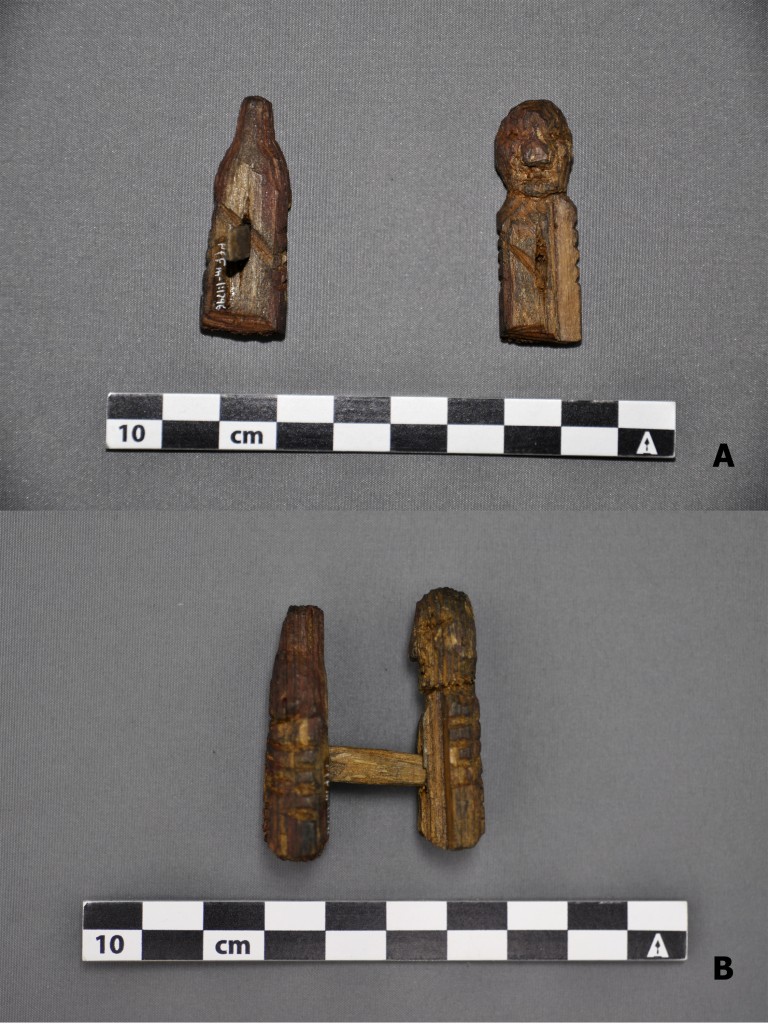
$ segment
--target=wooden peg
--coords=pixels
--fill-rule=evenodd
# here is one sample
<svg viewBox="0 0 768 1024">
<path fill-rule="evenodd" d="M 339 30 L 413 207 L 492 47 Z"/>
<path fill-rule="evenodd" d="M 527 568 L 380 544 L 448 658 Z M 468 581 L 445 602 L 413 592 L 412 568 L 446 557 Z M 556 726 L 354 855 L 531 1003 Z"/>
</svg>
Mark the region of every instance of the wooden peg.
<svg viewBox="0 0 768 1024">
<path fill-rule="evenodd" d="M 235 136 L 217 171 L 214 184 L 214 209 L 208 241 L 201 307 L 201 327 L 206 330 L 243 337 L 283 337 L 285 332 L 287 301 L 287 219 L 291 201 L 290 183 L 286 161 L 275 138 L 272 105 L 263 97 L 247 97 L 241 104 Z"/>
<path fill-rule="evenodd" d="M 436 846 L 453 850 L 474 846 L 484 832 L 484 821 L 479 709 L 474 690 L 476 652 L 474 619 L 469 599 L 460 592 L 445 588 L 430 592 L 418 603 L 411 638 L 411 658 L 419 662 L 421 690 L 425 699 L 425 710 L 418 729 L 417 754 L 328 745 L 327 712 L 327 682 L 323 659 L 323 613 L 318 607 L 291 607 L 284 621 L 270 687 L 270 722 L 267 743 L 264 794 L 264 834 L 269 847 L 281 858 L 295 861 L 310 860 L 323 851 L 328 835 L 329 782 L 377 785 L 405 785 L 419 788 L 418 830 Z"/>
<path fill-rule="evenodd" d="M 417 754 L 393 752 L 388 750 L 331 746 L 330 751 L 330 782 L 376 785 L 404 785 L 423 786 L 427 779 L 422 757 Z"/>
<path fill-rule="evenodd" d="M 514 107 L 502 121 L 495 140 L 495 165 L 508 191 L 507 199 L 498 214 L 500 282 L 500 333 L 503 340 L 526 344 L 575 344 L 581 341 L 581 303 L 578 266 L 579 257 L 575 207 L 566 194 L 573 158 L 572 136 L 564 115 L 553 103 L 545 100 L 525 101 Z"/>
</svg>

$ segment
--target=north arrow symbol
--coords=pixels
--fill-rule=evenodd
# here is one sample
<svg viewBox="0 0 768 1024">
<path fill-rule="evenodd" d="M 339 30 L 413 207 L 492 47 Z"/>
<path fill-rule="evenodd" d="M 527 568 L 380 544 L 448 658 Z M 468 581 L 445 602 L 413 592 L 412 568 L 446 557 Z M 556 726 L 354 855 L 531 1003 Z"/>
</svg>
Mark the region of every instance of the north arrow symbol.
<svg viewBox="0 0 768 1024">
<path fill-rule="evenodd" d="M 642 437 L 638 448 L 636 454 L 641 455 L 656 455 L 658 454 L 650 432 L 649 431 L 645 431 Z"/>
<path fill-rule="evenodd" d="M 661 935 L 660 933 L 656 933 L 652 941 L 651 946 L 647 954 L 647 958 L 669 958 L 669 955 Z"/>
</svg>

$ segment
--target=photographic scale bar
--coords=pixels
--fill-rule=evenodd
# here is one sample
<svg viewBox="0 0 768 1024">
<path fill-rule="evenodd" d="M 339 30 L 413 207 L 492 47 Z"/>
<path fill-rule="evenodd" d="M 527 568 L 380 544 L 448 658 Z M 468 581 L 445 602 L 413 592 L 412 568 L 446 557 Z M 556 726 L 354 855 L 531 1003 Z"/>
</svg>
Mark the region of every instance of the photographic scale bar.
<svg viewBox="0 0 768 1024">
<path fill-rule="evenodd" d="M 140 961 L 214 961 L 223 963 L 269 961 L 681 961 L 687 958 L 687 901 L 576 901 L 89 901 L 83 904 L 82 959 L 91 962 Z"/>
<path fill-rule="evenodd" d="M 673 401 L 569 401 L 553 399 L 410 397 L 365 397 L 314 395 L 256 395 L 111 393 L 108 400 L 106 446 L 108 450 L 346 452 L 384 452 L 479 455 L 512 455 L 672 460 L 675 456 L 676 407 Z"/>
</svg>

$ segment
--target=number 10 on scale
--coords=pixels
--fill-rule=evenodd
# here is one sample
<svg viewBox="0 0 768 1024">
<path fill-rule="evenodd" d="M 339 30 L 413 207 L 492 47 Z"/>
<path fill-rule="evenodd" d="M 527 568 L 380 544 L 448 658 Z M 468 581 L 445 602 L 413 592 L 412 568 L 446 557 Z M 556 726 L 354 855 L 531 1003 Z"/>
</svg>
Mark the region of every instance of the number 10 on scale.
<svg viewBox="0 0 768 1024">
<path fill-rule="evenodd" d="M 83 960 L 118 960 L 125 961 L 134 960 L 138 961 L 142 959 L 142 930 L 105 931 L 92 931 L 86 930 L 83 934 Z"/>
<path fill-rule="evenodd" d="M 107 420 L 107 447 L 113 449 L 123 447 L 131 449 L 142 448 L 157 449 L 162 447 L 162 421 L 158 420 L 141 421 L 137 420 Z"/>
</svg>

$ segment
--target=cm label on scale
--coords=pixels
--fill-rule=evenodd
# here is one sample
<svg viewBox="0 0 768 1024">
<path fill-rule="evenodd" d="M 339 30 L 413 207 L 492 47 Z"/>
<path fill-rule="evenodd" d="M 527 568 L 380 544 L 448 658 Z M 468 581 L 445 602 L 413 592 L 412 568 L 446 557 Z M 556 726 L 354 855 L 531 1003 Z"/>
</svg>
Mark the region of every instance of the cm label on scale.
<svg viewBox="0 0 768 1024">
<path fill-rule="evenodd" d="M 229 960 L 234 959 L 263 961 L 265 957 L 264 931 L 240 931 L 235 934 L 224 931 L 180 931 L 175 933 L 164 931 L 149 931 L 142 933 L 141 929 L 124 929 L 120 931 L 110 930 L 84 930 L 83 935 L 83 959 L 87 961 L 123 961 L 136 962 L 144 960 Z"/>
</svg>

